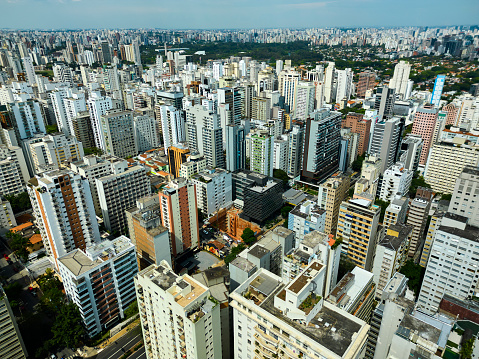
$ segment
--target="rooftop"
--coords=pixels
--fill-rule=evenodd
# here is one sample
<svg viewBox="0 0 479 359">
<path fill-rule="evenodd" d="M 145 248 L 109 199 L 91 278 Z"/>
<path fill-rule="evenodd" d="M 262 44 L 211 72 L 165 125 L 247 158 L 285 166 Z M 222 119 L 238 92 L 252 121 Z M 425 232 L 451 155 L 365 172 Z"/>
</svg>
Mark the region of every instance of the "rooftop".
<svg viewBox="0 0 479 359">
<path fill-rule="evenodd" d="M 291 291 L 296 294 L 297 294 L 310 282 L 312 278 L 314 278 L 316 274 L 323 266 L 323 265 L 317 262 L 313 262 L 307 269 L 288 286 L 287 289 Z"/>
<path fill-rule="evenodd" d="M 390 225 L 387 231 L 385 236 L 379 243 L 379 245 L 386 247 L 393 250 L 398 250 L 403 242 L 407 240 L 407 238 L 413 230 L 413 227 L 409 225 L 397 223 L 397 224 Z"/>
<path fill-rule="evenodd" d="M 322 232 L 318 231 L 313 231 L 307 234 L 306 234 L 301 242 L 302 245 L 311 248 L 313 248 L 322 242 L 326 241 L 330 241 L 328 235 Z"/>
<path fill-rule="evenodd" d="M 255 268 L 256 266 L 251 262 L 245 258 L 238 256 L 229 264 L 232 265 L 246 272 L 249 272 Z"/>
<path fill-rule="evenodd" d="M 67 268 L 76 276 L 79 276 L 89 271 L 94 269 L 103 263 L 103 261 L 99 259 L 92 261 L 84 252 L 79 249 L 75 249 L 75 250 L 57 259 L 60 262 Z"/>
</svg>

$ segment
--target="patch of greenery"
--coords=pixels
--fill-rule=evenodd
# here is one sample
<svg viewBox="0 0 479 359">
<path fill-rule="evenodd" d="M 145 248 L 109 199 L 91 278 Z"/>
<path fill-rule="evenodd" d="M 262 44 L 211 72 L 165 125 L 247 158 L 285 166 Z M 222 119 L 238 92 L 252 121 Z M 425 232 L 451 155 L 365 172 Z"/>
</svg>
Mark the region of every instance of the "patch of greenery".
<svg viewBox="0 0 479 359">
<path fill-rule="evenodd" d="M 420 187 L 431 188 L 431 187 L 425 180 L 423 176 L 420 176 L 418 171 L 416 171 L 413 176 L 412 182 L 408 192 L 410 198 L 415 198 L 418 187 Z"/>
<path fill-rule="evenodd" d="M 47 134 L 59 132 L 58 130 L 58 126 L 56 125 L 47 125 L 46 128 Z"/>
<path fill-rule="evenodd" d="M 289 215 L 289 213 L 293 208 L 290 206 L 286 206 L 288 205 L 281 207 L 281 214 L 284 219 L 287 219 Z"/>
<path fill-rule="evenodd" d="M 357 157 L 357 159 L 352 163 L 351 168 L 356 172 L 360 172 L 362 167 L 362 165 L 365 159 L 365 155 L 364 154 L 362 155 Z"/>
<path fill-rule="evenodd" d="M 31 243 L 29 239 L 30 238 L 24 238 L 22 234 L 10 231 L 6 234 L 6 237 L 9 241 L 9 247 L 14 251 L 16 255 L 22 259 L 25 263 L 28 259 L 29 252 L 27 247 L 31 247 Z"/>
<path fill-rule="evenodd" d="M 138 313 L 138 305 L 137 300 L 136 300 L 132 302 L 124 312 L 125 318 L 130 318 L 134 316 Z"/>
<path fill-rule="evenodd" d="M 385 212 L 390 203 L 390 202 L 385 201 L 378 199 L 375 202 L 375 204 L 381 207 L 381 211 L 379 221 L 381 223 L 383 222 L 385 214 Z"/>
<path fill-rule="evenodd" d="M 250 245 L 252 245 L 255 241 L 256 243 L 256 238 L 254 232 L 249 228 L 245 228 L 241 237 L 244 243 L 249 246 Z"/>
<path fill-rule="evenodd" d="M 92 148 L 84 148 L 84 154 L 87 155 L 93 155 L 100 156 L 104 154 L 103 150 L 99 148 L 95 147 L 90 147 Z"/>
<path fill-rule="evenodd" d="M 16 214 L 25 211 L 32 208 L 32 207 L 29 196 L 27 192 L 24 192 L 17 195 L 5 195 L 4 198 L 8 201 L 9 201 L 12 207 L 12 209 L 15 215 Z"/>
<path fill-rule="evenodd" d="M 231 262 L 236 258 L 238 254 L 242 252 L 247 247 L 242 243 L 237 246 L 232 248 L 230 252 L 224 259 L 225 264 L 229 264 Z"/>
<path fill-rule="evenodd" d="M 421 287 L 425 272 L 425 268 L 421 267 L 419 264 L 415 264 L 413 260 L 407 260 L 404 266 L 400 268 L 399 272 L 405 275 L 408 279 L 408 285 L 409 289 L 413 290 L 416 296 L 418 295 Z"/>
<path fill-rule="evenodd" d="M 286 189 L 289 187 L 288 182 L 289 184 L 289 177 L 286 172 L 280 169 L 274 169 L 273 172 L 273 177 L 282 181 L 284 189 Z"/>
</svg>

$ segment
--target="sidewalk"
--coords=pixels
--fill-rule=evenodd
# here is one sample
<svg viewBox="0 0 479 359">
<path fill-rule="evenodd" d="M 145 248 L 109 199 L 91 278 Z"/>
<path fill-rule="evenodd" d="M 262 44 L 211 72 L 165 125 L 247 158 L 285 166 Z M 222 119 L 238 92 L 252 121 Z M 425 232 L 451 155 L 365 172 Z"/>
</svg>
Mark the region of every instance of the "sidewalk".
<svg viewBox="0 0 479 359">
<path fill-rule="evenodd" d="M 140 324 L 140 320 L 139 318 L 128 325 L 115 335 L 112 337 L 107 339 L 95 347 L 89 347 L 85 346 L 77 350 L 78 355 L 88 358 L 96 355 L 112 343 Z"/>
</svg>

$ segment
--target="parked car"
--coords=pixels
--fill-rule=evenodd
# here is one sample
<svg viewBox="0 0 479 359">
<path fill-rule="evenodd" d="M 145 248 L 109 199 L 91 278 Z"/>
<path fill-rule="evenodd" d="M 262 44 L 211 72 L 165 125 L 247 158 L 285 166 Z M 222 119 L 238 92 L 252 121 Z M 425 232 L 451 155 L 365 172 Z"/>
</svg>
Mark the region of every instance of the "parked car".
<svg viewBox="0 0 479 359">
<path fill-rule="evenodd" d="M 10 260 L 9 256 L 6 254 L 4 254 L 3 256 L 8 262 Z"/>
</svg>

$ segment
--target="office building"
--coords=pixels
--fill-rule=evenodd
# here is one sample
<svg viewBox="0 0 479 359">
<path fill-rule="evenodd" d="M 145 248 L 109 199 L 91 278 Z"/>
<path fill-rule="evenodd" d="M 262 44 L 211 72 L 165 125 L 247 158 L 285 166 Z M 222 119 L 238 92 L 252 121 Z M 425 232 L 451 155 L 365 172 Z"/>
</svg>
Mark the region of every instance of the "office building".
<svg viewBox="0 0 479 359">
<path fill-rule="evenodd" d="M 465 166 L 455 183 L 454 189 L 452 193 L 452 197 L 449 204 L 448 212 L 468 217 L 468 224 L 474 226 L 479 227 L 479 207 L 477 204 L 476 199 L 479 194 L 479 167 Z"/>
<path fill-rule="evenodd" d="M 396 195 L 404 196 L 408 193 L 413 177 L 413 172 L 409 170 L 405 169 L 403 163 L 397 162 L 388 168 L 384 173 L 382 178 L 381 187 L 379 194 L 379 198 L 384 201 L 390 202 L 394 199 Z"/>
<path fill-rule="evenodd" d="M 76 117 L 72 119 L 73 134 L 81 144 L 82 142 L 83 148 L 89 148 L 96 147 L 92 124 L 91 119 L 89 112 L 85 111 L 79 113 Z"/>
<path fill-rule="evenodd" d="M 233 309 L 235 346 L 234 348 L 235 358 L 243 358 L 259 356 L 319 357 L 340 358 L 360 356 L 366 344 L 368 325 L 363 321 L 327 302 L 322 295 L 325 271 L 325 267 L 317 261 L 313 261 L 294 281 L 287 285 L 282 283 L 281 278 L 262 268 L 229 295 L 232 300 L 230 304 Z"/>
<path fill-rule="evenodd" d="M 246 137 L 245 130 L 244 126 L 228 125 L 225 130 L 226 146 L 226 169 L 231 172 L 241 169 L 245 169 L 246 151 L 246 143 L 245 141 Z"/>
<path fill-rule="evenodd" d="M 135 156 L 138 153 L 135 142 L 135 135 L 133 119 L 133 114 L 131 111 L 113 110 L 109 110 L 100 118 L 103 143 L 104 146 L 102 148 L 106 153 L 117 157 L 124 158 Z"/>
<path fill-rule="evenodd" d="M 181 163 L 179 171 L 179 176 L 184 178 L 189 179 L 195 174 L 200 172 L 206 169 L 207 165 L 206 164 L 206 159 L 202 155 L 198 153 L 190 154 L 186 157 L 186 162 Z M 181 154 L 179 154 L 179 155 L 181 159 Z"/>
<path fill-rule="evenodd" d="M 382 173 L 396 162 L 398 157 L 401 144 L 401 136 L 404 126 L 404 119 L 395 117 L 384 121 L 378 122 L 375 124 L 370 147 L 369 154 L 381 158 L 381 173 Z"/>
<path fill-rule="evenodd" d="M 174 146 L 171 146 L 167 148 L 168 163 L 169 167 L 169 171 L 175 178 L 179 177 L 180 168 L 182 164 L 186 163 L 190 153 L 190 150 L 186 143 L 179 143 Z"/>
<path fill-rule="evenodd" d="M 395 67 L 393 76 L 389 84 L 390 89 L 395 89 L 397 94 L 403 99 L 405 97 L 407 90 L 411 66 L 407 61 L 403 61 L 401 60 Z"/>
<path fill-rule="evenodd" d="M 395 224 L 401 224 L 405 222 L 408 206 L 409 201 L 408 197 L 402 197 L 399 195 L 395 195 L 386 209 L 383 222 L 383 226 L 386 231 L 388 227 Z"/>
<path fill-rule="evenodd" d="M 372 313 L 376 287 L 372 273 L 358 267 L 355 267 L 352 271 L 343 276 L 343 277 L 331 291 L 326 298 L 326 301 L 364 321 L 369 323 Z"/>
<path fill-rule="evenodd" d="M 136 200 L 150 194 L 151 188 L 149 179 L 144 168 L 140 166 L 135 166 L 128 168 L 128 161 L 115 162 L 112 167 L 112 173 L 103 177 L 95 178 L 95 181 L 98 193 L 100 206 L 104 222 L 106 229 L 112 233 L 125 233 L 127 229 L 127 224 L 125 210 L 135 205 Z"/>
<path fill-rule="evenodd" d="M 140 198 L 136 202 L 136 206 L 126 210 L 129 233 L 132 243 L 135 247 L 139 270 L 142 270 L 153 264 L 158 265 L 164 260 L 170 265 L 172 265 L 169 232 L 162 224 L 161 219 L 161 207 L 159 201 L 159 197 L 156 193 L 152 195 Z"/>
<path fill-rule="evenodd" d="M 169 265 L 164 261 L 159 265 L 153 265 L 138 273 L 135 279 L 135 285 L 146 353 L 146 357 L 163 359 L 176 358 L 222 358 L 222 343 L 220 309 L 220 303 L 214 299 L 208 287 L 202 284 L 188 275 L 179 276 L 175 274 Z"/>
<path fill-rule="evenodd" d="M 0 145 L 0 193 L 3 195 L 16 195 L 25 191 L 25 186 L 30 177 L 25 159 L 21 148 L 16 146 L 9 147 L 5 145 Z"/>
<path fill-rule="evenodd" d="M 322 109 L 311 114 L 312 118 L 307 118 L 304 145 L 303 164 L 301 178 L 308 182 L 318 182 L 322 181 L 338 170 L 339 166 L 340 133 L 341 121 L 341 114 L 338 112 L 332 112 Z"/>
<path fill-rule="evenodd" d="M 123 235 L 113 240 L 106 240 L 82 250 L 76 249 L 58 258 L 59 273 L 67 296 L 79 309 L 83 324 L 89 337 L 92 337 L 113 326 L 125 318 L 124 311 L 136 299 L 133 280 L 138 270 L 135 255 L 135 249 L 130 240 Z"/>
<path fill-rule="evenodd" d="M 328 234 L 335 234 L 336 230 L 340 205 L 345 200 L 348 193 L 350 181 L 349 176 L 341 175 L 334 175 L 327 179 L 326 182 L 320 185 L 318 193 L 318 204 L 320 208 L 326 211 L 326 218 L 324 232 Z"/>
<path fill-rule="evenodd" d="M 386 86 L 377 88 L 375 97 L 374 108 L 377 112 L 379 120 L 383 120 L 391 118 L 393 115 L 394 106 L 395 102 L 395 90 Z"/>
<path fill-rule="evenodd" d="M 376 74 L 369 70 L 365 70 L 367 71 L 363 71 L 359 74 L 359 78 L 356 90 L 356 94 L 358 98 L 365 98 L 366 94 L 366 91 L 374 89 L 376 81 Z"/>
<path fill-rule="evenodd" d="M 201 105 L 196 105 L 186 109 L 186 140 L 190 149 L 200 152 L 205 157 L 208 166 L 223 168 L 225 167 L 225 162 L 223 150 L 223 130 L 220 124 L 220 120 L 217 114 Z"/>
<path fill-rule="evenodd" d="M 138 152 L 142 153 L 151 149 L 159 147 L 159 144 L 156 124 L 154 118 L 147 115 L 141 115 L 139 116 L 134 116 L 133 120 L 133 124 L 135 132 L 135 136 L 136 148 Z"/>
<path fill-rule="evenodd" d="M 411 133 L 415 135 L 419 135 L 423 140 L 423 145 L 420 158 L 420 164 L 425 165 L 428 158 L 430 148 L 433 144 L 433 136 L 435 128 L 438 115 L 438 109 L 433 105 L 427 104 L 422 107 L 417 109 L 416 113 L 415 113 L 412 131 Z"/>
<path fill-rule="evenodd" d="M 195 186 L 196 193 L 197 207 L 205 216 L 213 215 L 217 211 L 222 208 L 226 208 L 232 204 L 232 174 L 225 170 L 218 168 L 215 169 L 208 167 L 206 169 L 192 176 L 191 181 Z"/>
<path fill-rule="evenodd" d="M 92 197 L 88 180 L 84 179 L 79 175 L 69 170 L 56 170 L 38 175 L 30 180 L 27 187 L 33 209 L 33 213 L 43 241 L 47 254 L 52 257 L 57 265 L 57 259 L 77 248 L 84 250 L 88 247 L 100 241 L 100 235 L 94 209 Z"/>
<path fill-rule="evenodd" d="M 80 160 L 84 157 L 83 145 L 75 136 L 67 136 L 60 132 L 47 135 L 39 142 L 31 144 L 29 153 L 31 154 L 34 173 L 38 174 L 43 172 L 60 168 L 60 166 L 67 162 Z"/>
<path fill-rule="evenodd" d="M 27 358 L 28 354 L 24 343 L 17 323 L 9 301 L 1 285 L 0 286 L 0 327 L 2 330 L 2 340 L 0 344 L 0 357 L 7 359 L 23 359 Z"/>
<path fill-rule="evenodd" d="M 451 141 L 444 141 L 434 144 L 431 149 L 424 175 L 426 181 L 434 191 L 442 193 L 452 193 L 457 180 L 466 166 L 478 167 L 479 161 L 479 146 L 466 144 L 464 139 L 456 138 Z M 443 175 L 447 170 L 447 176 Z"/>
<path fill-rule="evenodd" d="M 288 142 L 289 146 L 288 153 L 288 161 L 287 174 L 295 178 L 299 176 L 301 172 L 302 160 L 303 156 L 304 134 L 304 126 L 294 125 L 291 130 L 288 134 Z"/>
<path fill-rule="evenodd" d="M 187 250 L 195 250 L 199 245 L 199 232 L 197 203 L 195 185 L 183 178 L 178 178 L 171 181 L 164 187 L 160 190 L 159 194 L 161 209 L 162 225 L 167 228 L 170 234 L 171 250 L 173 258 Z"/>
<path fill-rule="evenodd" d="M 325 232 L 326 210 L 320 208 L 320 206 L 310 200 L 306 199 L 299 204 L 289 212 L 288 219 L 288 229 L 294 231 L 296 242 L 301 241 L 305 235 L 313 231 Z"/>
<path fill-rule="evenodd" d="M 415 198 L 410 202 L 407 223 L 407 224 L 413 226 L 413 232 L 410 244 L 409 253 L 409 257 L 414 257 L 419 254 L 422 247 L 423 235 L 432 200 L 432 190 L 422 187 L 418 187 Z"/>
<path fill-rule="evenodd" d="M 361 156 L 367 151 L 369 142 L 370 131 L 371 123 L 371 119 L 364 119 L 362 114 L 350 112 L 342 122 L 341 125 L 342 128 L 347 128 L 351 129 L 351 132 L 354 133 L 359 134 L 359 138 L 357 151 L 357 155 Z"/>
<path fill-rule="evenodd" d="M 376 253 L 372 268 L 372 272 L 374 275 L 374 283 L 376 283 L 376 298 L 381 299 L 383 291 L 389 281 L 400 269 L 405 263 L 408 258 L 408 252 L 413 230 L 412 226 L 401 224 L 391 224 L 388 228 L 383 238 L 380 239 L 376 249 Z"/>
<path fill-rule="evenodd" d="M 361 198 L 354 198 L 341 203 L 338 220 L 337 229 L 337 236 L 343 237 L 342 246 L 342 252 L 355 264 L 359 267 L 368 270 L 372 269 L 374 255 L 376 248 L 380 211 L 380 207 L 374 204 L 373 199 Z"/>
</svg>

